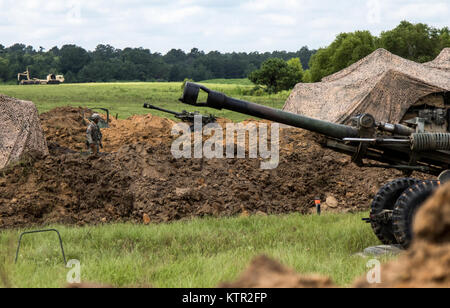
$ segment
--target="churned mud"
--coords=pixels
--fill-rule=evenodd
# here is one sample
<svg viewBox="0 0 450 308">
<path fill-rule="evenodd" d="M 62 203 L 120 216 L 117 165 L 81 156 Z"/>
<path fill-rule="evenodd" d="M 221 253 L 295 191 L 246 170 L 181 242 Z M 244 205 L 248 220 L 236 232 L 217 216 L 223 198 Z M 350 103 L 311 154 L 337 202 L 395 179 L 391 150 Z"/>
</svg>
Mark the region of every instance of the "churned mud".
<svg viewBox="0 0 450 308">
<path fill-rule="evenodd" d="M 144 215 L 147 222 L 164 222 L 194 217 L 211 216 L 217 217 L 253 214 L 312 213 L 315 196 L 323 200 L 323 211 L 338 212 L 350 212 L 368 209 L 372 198 L 379 188 L 390 180 L 402 176 L 398 171 L 376 169 L 358 168 L 350 162 L 350 158 L 321 147 L 316 141 L 316 136 L 294 129 L 281 129 L 280 162 L 278 168 L 271 170 L 260 170 L 261 159 L 175 159 L 171 152 L 171 145 L 175 137 L 171 136 L 172 121 L 151 115 L 137 116 L 124 120 L 111 119 L 110 128 L 103 130 L 104 140 L 103 154 L 98 157 L 91 157 L 82 153 L 85 149 L 85 137 L 86 123 L 83 119 L 83 108 L 64 107 L 53 110 L 40 116 L 51 154 L 44 157 L 31 157 L 0 172 L 0 228 L 20 227 L 53 223 L 59 223 L 79 225 L 112 222 L 143 222 Z M 220 119 L 219 123 L 223 125 L 228 121 Z M 84 110 L 85 115 L 90 115 L 90 110 Z"/>
</svg>

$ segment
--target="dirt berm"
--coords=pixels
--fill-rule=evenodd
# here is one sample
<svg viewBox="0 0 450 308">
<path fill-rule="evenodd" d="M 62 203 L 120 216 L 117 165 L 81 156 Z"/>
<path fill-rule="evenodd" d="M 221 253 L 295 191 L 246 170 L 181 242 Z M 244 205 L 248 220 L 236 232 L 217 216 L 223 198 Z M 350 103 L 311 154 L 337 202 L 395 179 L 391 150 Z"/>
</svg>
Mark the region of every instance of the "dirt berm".
<svg viewBox="0 0 450 308">
<path fill-rule="evenodd" d="M 361 277 L 354 283 L 353 287 L 358 288 L 450 288 L 450 183 L 443 187 L 421 208 L 417 214 L 414 226 L 415 240 L 411 248 L 397 260 L 381 266 L 381 284 L 368 284 L 366 277 Z M 281 265 L 277 262 L 266 257 L 262 256 L 254 259 L 248 269 L 234 282 L 221 284 L 221 287 L 232 288 L 327 288 L 334 286 L 329 278 L 321 276 L 303 276 Z"/>
<path fill-rule="evenodd" d="M 237 281 L 230 283 L 224 283 L 219 287 L 224 288 L 333 288 L 334 286 L 330 279 L 319 275 L 307 276 L 303 276 L 273 260 L 265 256 L 259 256 L 252 261 L 249 267 L 241 276 Z"/>
<path fill-rule="evenodd" d="M 334 201 L 324 205 L 324 211 L 348 212 L 368 209 L 371 199 L 380 187 L 390 180 L 402 176 L 400 172 L 377 169 L 356 168 L 348 157 L 320 147 L 315 141 L 315 137 L 300 130 L 282 130 L 281 137 L 280 164 L 277 169 L 264 171 L 260 169 L 260 159 L 174 159 L 170 151 L 173 138 L 170 134 L 173 122 L 169 120 L 150 115 L 133 117 L 126 120 L 112 120 L 110 129 L 103 130 L 106 154 L 98 158 L 83 156 L 86 125 L 83 121 L 80 108 L 64 107 L 41 115 L 41 120 L 52 154 L 46 157 L 32 157 L 0 172 L 0 228 L 23 227 L 37 224 L 60 223 L 80 225 L 122 221 L 142 222 L 144 214 L 148 215 L 150 222 L 163 222 L 201 216 L 231 216 L 243 213 L 253 214 L 259 212 L 274 214 L 298 212 L 310 213 L 316 196 Z"/>
<path fill-rule="evenodd" d="M 443 187 L 418 211 L 414 226 L 414 231 L 416 240 L 411 248 L 398 260 L 382 266 L 382 278 L 383 282 L 380 287 L 393 287 L 408 288 L 413 287 L 428 288 L 441 287 L 450 288 L 450 183 Z M 373 285 L 369 285 L 362 279 L 354 285 L 357 287 L 373 287 Z"/>
</svg>

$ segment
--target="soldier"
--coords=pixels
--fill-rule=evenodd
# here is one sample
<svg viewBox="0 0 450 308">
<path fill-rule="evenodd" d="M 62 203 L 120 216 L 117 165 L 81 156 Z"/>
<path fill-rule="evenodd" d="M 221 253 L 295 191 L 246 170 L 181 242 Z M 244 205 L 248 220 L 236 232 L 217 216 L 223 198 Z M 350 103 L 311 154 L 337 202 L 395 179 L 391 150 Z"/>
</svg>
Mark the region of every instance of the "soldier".
<svg viewBox="0 0 450 308">
<path fill-rule="evenodd" d="M 102 134 L 98 125 L 99 121 L 101 120 L 101 116 L 98 114 L 94 113 L 90 118 L 91 121 L 87 129 L 87 144 L 92 154 L 97 155 L 99 152 L 99 147 L 103 148 L 102 141 Z"/>
</svg>

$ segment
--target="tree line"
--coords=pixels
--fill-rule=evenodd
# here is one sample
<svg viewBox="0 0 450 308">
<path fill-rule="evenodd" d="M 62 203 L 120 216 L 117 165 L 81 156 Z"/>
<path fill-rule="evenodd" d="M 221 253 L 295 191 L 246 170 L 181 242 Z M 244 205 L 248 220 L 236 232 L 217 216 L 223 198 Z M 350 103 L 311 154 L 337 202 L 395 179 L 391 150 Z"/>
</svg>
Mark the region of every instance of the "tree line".
<svg viewBox="0 0 450 308">
<path fill-rule="evenodd" d="M 47 51 L 42 47 L 37 50 L 31 46 L 27 46 L 23 44 L 16 44 L 10 47 L 0 46 L 0 81 L 15 81 L 18 73 L 24 72 L 28 68 L 33 78 L 44 78 L 49 74 L 64 74 L 66 82 L 99 82 L 122 81 L 182 81 L 187 78 L 197 81 L 220 78 L 246 78 L 253 71 L 259 68 L 263 62 L 270 58 L 278 58 L 286 60 L 293 58 L 299 58 L 303 66 L 307 68 L 311 56 L 315 51 L 305 47 L 295 52 L 278 51 L 262 53 L 256 52 L 247 53 L 243 52 L 224 53 L 213 51 L 206 53 L 195 48 L 187 53 L 179 49 L 173 49 L 163 55 L 143 48 L 133 48 L 117 49 L 110 45 L 98 45 L 94 51 L 88 51 L 77 45 L 65 45 L 60 48 L 54 47 Z"/>
<path fill-rule="evenodd" d="M 450 47 L 450 31 L 448 27 L 440 29 L 432 27 L 422 23 L 414 24 L 403 20 L 397 27 L 392 30 L 382 32 L 378 37 L 373 35 L 368 31 L 358 31 L 351 33 L 343 33 L 338 35 L 333 43 L 326 48 L 319 49 L 317 53 L 310 59 L 310 71 L 305 73 L 304 82 L 315 82 L 319 81 L 324 77 L 339 71 L 367 56 L 379 48 L 383 48 L 394 54 L 413 61 L 422 63 L 434 60 L 444 48 Z"/>
<path fill-rule="evenodd" d="M 206 53 L 195 48 L 187 53 L 179 49 L 173 49 L 165 54 L 153 53 L 148 49 L 140 48 L 117 49 L 110 45 L 98 45 L 94 51 L 88 51 L 77 45 L 65 45 L 60 48 L 56 47 L 46 51 L 41 47 L 37 51 L 31 46 L 16 44 L 7 48 L 0 44 L 0 81 L 11 81 L 16 80 L 17 73 L 22 72 L 29 68 L 33 77 L 45 78 L 47 74 L 64 74 L 67 82 L 149 81 L 182 81 L 188 78 L 197 81 L 220 78 L 230 79 L 235 78 L 248 78 L 256 84 L 264 86 L 264 91 L 275 92 L 292 88 L 297 82 L 316 82 L 329 75 L 339 71 L 360 60 L 380 47 L 404 58 L 421 63 L 433 60 L 443 49 L 450 46 L 450 31 L 448 27 L 440 29 L 421 23 L 413 24 L 403 20 L 396 28 L 383 32 L 378 36 L 374 36 L 368 31 L 360 31 L 339 34 L 328 47 L 313 51 L 306 46 L 295 52 L 279 51 L 262 53 L 256 52 L 247 53 L 243 52 L 224 53 L 213 51 Z"/>
<path fill-rule="evenodd" d="M 270 59 L 265 61 L 260 68 L 249 75 L 250 80 L 257 85 L 262 85 L 267 92 L 275 92 L 292 89 L 299 82 L 307 83 L 320 81 L 324 77 L 340 71 L 370 54 L 379 48 L 384 48 L 392 53 L 407 59 L 421 63 L 431 61 L 436 58 L 444 48 L 450 47 L 450 32 L 448 26 L 441 29 L 431 27 L 423 23 L 413 24 L 403 20 L 397 27 L 392 30 L 382 32 L 378 37 L 373 35 L 368 31 L 358 31 L 350 33 L 340 33 L 328 47 L 320 49 L 312 55 L 309 63 L 309 68 L 298 66 L 298 59 L 293 59 L 286 61 L 279 59 Z"/>
</svg>

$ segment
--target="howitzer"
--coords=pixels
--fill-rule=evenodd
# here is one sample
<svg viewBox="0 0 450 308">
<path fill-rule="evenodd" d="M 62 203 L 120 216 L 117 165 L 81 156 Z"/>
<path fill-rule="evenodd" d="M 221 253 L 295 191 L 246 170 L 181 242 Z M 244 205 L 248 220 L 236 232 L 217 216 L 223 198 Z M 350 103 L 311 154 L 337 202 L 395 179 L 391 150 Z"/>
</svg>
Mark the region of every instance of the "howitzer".
<svg viewBox="0 0 450 308">
<path fill-rule="evenodd" d="M 195 117 L 197 116 L 201 116 L 202 121 L 202 125 L 206 125 L 210 123 L 215 123 L 217 119 L 215 116 L 211 114 L 207 116 L 206 115 L 202 115 L 198 112 L 188 112 L 184 110 L 181 113 L 169 110 L 162 108 L 149 104 L 145 103 L 147 104 L 144 104 L 144 108 L 157 110 L 166 113 L 174 115 L 177 119 L 179 119 L 184 122 L 190 123 L 192 128 L 194 124 Z"/>
<path fill-rule="evenodd" d="M 426 131 L 423 123 L 434 120 L 436 117 L 421 118 L 420 115 L 406 124 L 394 124 L 378 122 L 371 114 L 358 115 L 352 119 L 352 125 L 337 124 L 284 111 L 229 97 L 224 94 L 194 83 L 186 83 L 183 95 L 180 101 L 190 105 L 220 109 L 225 109 L 311 131 L 327 137 L 326 146 L 336 151 L 353 156 L 351 160 L 361 167 L 370 167 L 391 168 L 401 170 L 409 177 L 414 170 L 440 177 L 435 181 L 422 181 L 415 179 L 405 178 L 394 181 L 382 188 L 375 198 L 372 206 L 371 217 L 365 220 L 370 223 L 379 239 L 385 244 L 399 244 L 406 248 L 410 244 L 412 236 L 411 228 L 413 215 L 421 204 L 431 195 L 441 182 L 450 179 L 450 132 L 449 128 L 450 118 L 450 105 L 445 109 L 433 110 L 421 114 L 440 114 L 438 125 L 445 125 L 446 130 L 437 132 Z M 205 91 L 208 95 L 207 102 L 197 102 L 200 90 Z"/>
</svg>

